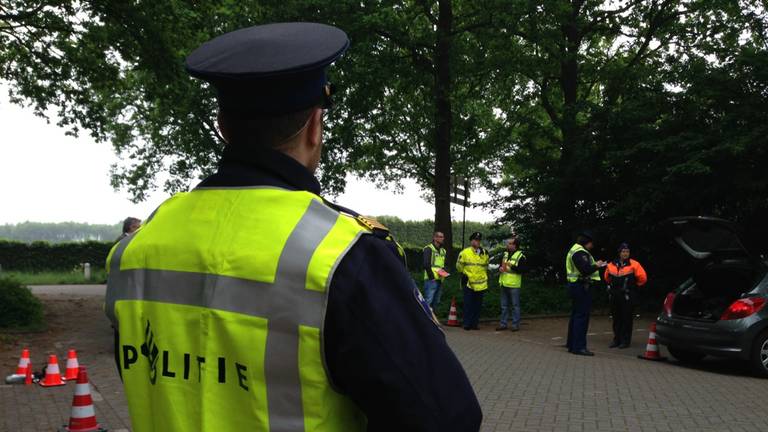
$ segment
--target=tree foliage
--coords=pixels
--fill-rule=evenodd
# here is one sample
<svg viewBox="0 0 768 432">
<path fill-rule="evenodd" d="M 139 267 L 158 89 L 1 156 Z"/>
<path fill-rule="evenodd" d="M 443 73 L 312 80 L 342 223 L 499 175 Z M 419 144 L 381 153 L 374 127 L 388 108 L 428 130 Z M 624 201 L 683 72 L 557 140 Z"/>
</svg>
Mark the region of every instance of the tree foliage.
<svg viewBox="0 0 768 432">
<path fill-rule="evenodd" d="M 404 177 L 416 180 L 436 206 L 436 227 L 453 234 L 448 200 L 451 174 L 461 174 L 494 191 L 489 206 L 506 210 L 501 222 L 513 225 L 536 256 L 556 270 L 573 232 L 586 226 L 604 231 L 603 244 L 630 239 L 650 251 L 660 220 L 679 214 L 714 214 L 738 221 L 764 245 L 767 180 L 762 170 L 768 161 L 765 139 L 768 74 L 767 18 L 764 4 L 754 0 L 501 0 L 369 1 L 325 0 L 153 2 L 40 1 L 8 0 L 0 6 L 0 78 L 10 83 L 14 103 L 30 103 L 42 116 L 55 109 L 61 124 L 75 134 L 85 129 L 99 140 L 109 141 L 125 159 L 114 171 L 114 185 L 128 187 L 140 200 L 164 169 L 171 173 L 164 186 L 172 190 L 185 189 L 192 178 L 211 172 L 222 144 L 214 125 L 215 101 L 208 87 L 185 76 L 182 59 L 196 46 L 215 35 L 252 24 L 285 20 L 322 21 L 345 28 L 353 42 L 349 53 L 330 72 L 341 90 L 336 108 L 331 114 L 322 171 L 329 192 L 340 191 L 349 172 L 395 188 Z"/>
<path fill-rule="evenodd" d="M 0 239 L 20 241 L 25 242 L 44 241 L 54 243 L 92 241 L 114 241 L 122 231 L 122 222 L 112 225 L 69 222 L 56 223 L 22 222 L 24 223 L 0 225 Z"/>
<path fill-rule="evenodd" d="M 487 36 L 511 47 L 503 61 L 510 61 L 496 81 L 503 84 L 508 102 L 503 113 L 510 123 L 509 134 L 513 146 L 501 185 L 507 189 L 493 205 L 507 207 L 506 220 L 534 238 L 534 242 L 549 255 L 551 262 L 559 268 L 562 252 L 575 231 L 585 227 L 604 228 L 604 240 L 618 241 L 629 236 L 642 240 L 666 217 L 683 214 L 715 214 L 738 220 L 741 207 L 746 203 L 753 218 L 761 211 L 753 193 L 765 184 L 760 181 L 733 182 L 757 173 L 749 169 L 757 161 L 765 161 L 761 141 L 754 133 L 764 128 L 762 66 L 765 59 L 765 13 L 758 3 L 726 1 L 627 1 L 623 2 L 554 0 L 536 3 L 517 2 L 501 20 L 506 24 L 503 32 Z"/>
</svg>

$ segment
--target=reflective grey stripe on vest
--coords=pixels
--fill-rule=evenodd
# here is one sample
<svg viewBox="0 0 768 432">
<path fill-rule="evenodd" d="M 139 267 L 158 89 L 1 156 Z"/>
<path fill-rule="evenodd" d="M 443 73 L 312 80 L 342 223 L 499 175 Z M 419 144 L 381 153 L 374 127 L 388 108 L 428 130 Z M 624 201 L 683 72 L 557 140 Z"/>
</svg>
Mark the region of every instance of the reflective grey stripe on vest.
<svg viewBox="0 0 768 432">
<path fill-rule="evenodd" d="M 313 199 L 307 210 L 290 235 L 280 255 L 274 284 L 265 283 L 218 275 L 170 271 L 140 269 L 119 271 L 119 261 L 131 237 L 124 239 L 112 255 L 105 310 L 115 324 L 114 307 L 116 302 L 122 300 L 143 300 L 205 307 L 250 315 L 268 319 L 268 328 L 264 367 L 270 428 L 271 432 L 304 430 L 304 421 L 298 360 L 299 324 L 322 329 L 326 292 L 306 290 L 306 280 L 308 268 L 313 253 L 335 224 L 339 213 Z"/>
</svg>

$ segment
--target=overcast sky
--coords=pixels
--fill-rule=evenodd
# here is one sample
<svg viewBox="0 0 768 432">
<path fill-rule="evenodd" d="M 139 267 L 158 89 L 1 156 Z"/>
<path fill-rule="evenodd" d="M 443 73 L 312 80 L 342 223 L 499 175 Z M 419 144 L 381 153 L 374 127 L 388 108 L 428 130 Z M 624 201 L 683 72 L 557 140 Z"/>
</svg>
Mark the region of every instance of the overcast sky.
<svg viewBox="0 0 768 432">
<path fill-rule="evenodd" d="M 116 191 L 110 186 L 109 171 L 111 164 L 119 160 L 108 143 L 97 144 L 90 137 L 82 135 L 78 138 L 66 136 L 63 130 L 34 115 L 31 109 L 11 104 L 8 100 L 6 88 L 0 85 L 0 224 L 29 221 L 44 222 L 62 222 L 66 221 L 113 224 L 129 216 L 144 218 L 169 195 L 161 191 L 154 192 L 146 202 L 132 204 L 126 191 Z M 413 182 L 407 182 L 403 195 L 380 189 L 365 181 L 349 178 L 346 192 L 334 201 L 365 215 L 394 215 L 406 220 L 432 219 L 434 215 L 433 204 L 422 200 L 418 189 Z M 487 212 L 471 208 L 467 210 L 467 220 L 491 221 L 493 216 Z M 460 207 L 452 206 L 453 218 L 460 220 L 462 216 Z"/>
</svg>

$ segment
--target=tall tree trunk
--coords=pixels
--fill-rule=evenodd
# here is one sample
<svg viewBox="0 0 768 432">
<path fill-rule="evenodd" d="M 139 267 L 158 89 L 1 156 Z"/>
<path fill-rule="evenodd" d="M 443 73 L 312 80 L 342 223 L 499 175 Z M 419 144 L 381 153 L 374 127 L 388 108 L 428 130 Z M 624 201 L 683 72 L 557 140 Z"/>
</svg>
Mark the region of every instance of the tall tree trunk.
<svg viewBox="0 0 768 432">
<path fill-rule="evenodd" d="M 565 17 L 562 24 L 563 44 L 562 57 L 560 63 L 560 82 L 563 98 L 563 108 L 561 126 L 562 146 L 560 159 L 558 165 L 558 175 L 561 180 L 561 186 L 556 193 L 557 197 L 552 205 L 553 217 L 561 221 L 560 229 L 557 235 L 562 237 L 570 235 L 572 231 L 579 228 L 576 212 L 577 193 L 579 189 L 578 184 L 581 177 L 580 166 L 581 147 L 583 143 L 583 131 L 578 119 L 579 109 L 579 100 L 578 89 L 580 76 L 578 58 L 582 35 L 578 22 L 582 2 L 576 0 L 572 5 L 571 13 Z M 562 238 L 561 242 L 567 242 L 567 238 Z"/>
<path fill-rule="evenodd" d="M 452 265 L 454 256 L 450 202 L 451 159 L 452 129 L 452 112 L 451 99 L 452 85 L 450 65 L 450 58 L 452 39 L 453 14 L 451 0 L 440 0 L 437 29 L 436 52 L 435 96 L 436 114 L 436 128 L 434 180 L 435 210 L 435 229 L 443 232 L 445 236 L 445 246 L 447 250 L 449 261 Z"/>
</svg>

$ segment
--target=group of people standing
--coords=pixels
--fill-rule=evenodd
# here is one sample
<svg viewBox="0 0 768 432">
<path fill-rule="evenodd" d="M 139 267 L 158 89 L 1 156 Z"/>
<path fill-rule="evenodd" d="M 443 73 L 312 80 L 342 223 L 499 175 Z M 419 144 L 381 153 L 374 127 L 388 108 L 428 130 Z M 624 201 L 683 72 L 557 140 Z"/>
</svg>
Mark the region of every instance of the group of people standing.
<svg viewBox="0 0 768 432">
<path fill-rule="evenodd" d="M 488 269 L 490 258 L 488 251 L 482 247 L 482 233 L 477 232 L 470 234 L 470 245 L 459 253 L 456 269 L 461 275 L 461 285 L 463 293 L 464 314 L 463 325 L 464 330 L 477 330 L 485 292 L 488 288 Z M 499 265 L 501 293 L 501 319 L 497 331 L 510 329 L 514 331 L 519 330 L 520 318 L 520 297 L 519 292 L 522 285 L 522 275 L 527 269 L 526 258 L 520 249 L 518 238 L 507 239 L 507 249 L 503 254 Z M 424 286 L 424 298 L 432 309 L 436 310 L 439 305 L 443 282 L 448 275 L 445 265 L 446 250 L 443 248 L 444 234 L 438 231 L 433 234 L 433 241 L 423 248 Z M 511 315 L 511 327 L 507 326 Z"/>
<path fill-rule="evenodd" d="M 592 304 L 592 287 L 604 279 L 609 295 L 614 337 L 609 347 L 622 349 L 630 347 L 637 289 L 647 283 L 647 274 L 638 262 L 630 258 L 630 248 L 626 242 L 619 245 L 617 258 L 610 262 L 595 260 L 591 253 L 594 246 L 594 236 L 588 231 L 583 231 L 577 237 L 576 242 L 567 253 L 565 265 L 568 294 L 572 302 L 566 347 L 570 353 L 588 356 L 594 355 L 587 347 L 586 339 Z M 470 245 L 459 253 L 455 269 L 460 273 L 464 304 L 463 329 L 474 330 L 479 329 L 479 318 L 485 292 L 488 288 L 488 269 L 490 258 L 488 251 L 482 247 L 482 233 L 476 232 L 470 235 Z M 496 331 L 519 331 L 520 321 L 520 291 L 524 274 L 528 271 L 528 264 L 517 237 L 506 240 L 506 246 L 499 263 L 499 276 L 501 317 Z M 444 280 L 449 275 L 445 267 L 446 251 L 443 247 L 444 234 L 438 231 L 433 234 L 432 242 L 423 248 L 424 296 L 431 309 L 436 310 L 439 304 Z"/>
</svg>

